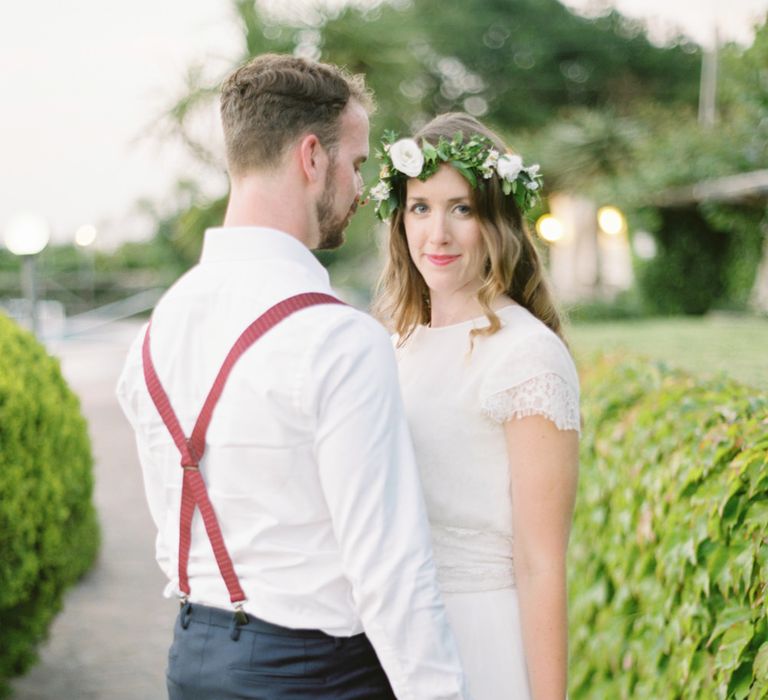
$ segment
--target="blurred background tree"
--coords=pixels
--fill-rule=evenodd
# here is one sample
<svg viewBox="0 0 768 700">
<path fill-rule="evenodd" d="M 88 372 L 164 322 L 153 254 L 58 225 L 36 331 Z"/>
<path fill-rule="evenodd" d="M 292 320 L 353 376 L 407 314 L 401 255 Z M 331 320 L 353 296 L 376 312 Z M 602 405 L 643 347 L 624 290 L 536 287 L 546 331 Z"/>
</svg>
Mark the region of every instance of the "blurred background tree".
<svg viewBox="0 0 768 700">
<path fill-rule="evenodd" d="M 658 198 L 668 190 L 706 180 L 768 167 L 768 29 L 762 24 L 751 47 L 729 45 L 721 49 L 718 88 L 718 124 L 712 129 L 698 124 L 697 107 L 702 48 L 679 36 L 660 46 L 650 40 L 642 24 L 611 10 L 589 18 L 573 12 L 556 0 L 445 0 L 438 9 L 426 0 L 393 0 L 328 8 L 321 3 L 267 4 L 267 0 L 230 0 L 232 21 L 239 29 L 240 45 L 232 64 L 217 71 L 201 63 L 189 67 L 181 90 L 151 127 L 152 139 L 180 143 L 197 167 L 188 170 L 162 202 L 138 202 L 138 210 L 149 219 L 156 235 L 148 242 L 126 244 L 114 254 L 98 254 L 95 259 L 96 295 L 101 301 L 143 285 L 164 286 L 197 261 L 205 228 L 220 223 L 226 206 L 227 182 L 221 147 L 212 138 L 220 82 L 233 66 L 263 52 L 293 53 L 344 65 L 352 72 L 365 74 L 379 105 L 372 121 L 372 147 L 386 128 L 409 134 L 437 112 L 462 109 L 483 119 L 531 162 L 541 161 L 547 192 L 567 191 L 624 208 L 634 229 L 646 229 L 656 237 L 658 255 L 652 262 L 634 261 L 645 313 L 702 313 L 711 307 L 745 309 L 759 259 L 766 224 L 764 203 L 695 203 L 689 212 L 661 211 Z M 378 269 L 377 236 L 382 230 L 370 207 L 363 207 L 350 225 L 345 247 L 317 255 L 355 302 L 365 304 Z M 684 299 L 686 286 L 680 283 L 692 268 L 701 277 L 691 299 Z M 0 259 L 0 280 L 15 280 L 15 261 Z M 50 259 L 49 278 L 65 256 L 62 252 L 43 254 Z M 375 182 L 377 167 L 373 159 L 363 168 L 367 183 Z"/>
<path fill-rule="evenodd" d="M 293 52 L 346 66 L 351 72 L 364 73 L 378 100 L 378 110 L 372 121 L 373 144 L 385 128 L 408 134 L 438 112 L 457 109 L 473 113 L 504 134 L 515 147 L 532 142 L 535 133 L 546 133 L 550 126 L 562 137 L 551 139 L 553 146 L 571 138 L 570 157 L 554 159 L 548 173 L 553 182 L 572 180 L 580 185 L 587 176 L 618 173 L 624 166 L 631 139 L 622 115 L 631 113 L 637 104 L 658 103 L 692 112 L 697 95 L 700 48 L 681 38 L 664 47 L 650 42 L 642 25 L 613 11 L 596 18 L 581 17 L 554 0 L 446 0 L 436 13 L 434 4 L 421 0 L 406 3 L 382 2 L 367 7 L 347 6 L 334 10 L 318 6 L 300 18 L 274 15 L 254 0 L 232 0 L 233 19 L 241 29 L 242 47 L 238 62 L 263 52 Z M 207 76 L 201 65 L 190 67 L 184 90 L 158 122 L 157 136 L 180 140 L 191 155 L 207 167 L 223 172 L 221 157 L 194 135 L 195 119 L 215 101 L 223 75 Z M 370 208 L 363 208 L 350 225 L 347 244 L 339 250 L 318 255 L 333 271 L 335 284 L 366 292 L 378 263 L 375 239 L 377 224 Z M 221 220 L 226 194 L 207 200 L 199 195 L 176 210 L 157 217 L 157 235 L 165 238 L 183 263 L 190 266 L 198 257 L 204 228 Z M 376 164 L 370 161 L 365 170 L 368 182 L 375 180 Z"/>
<path fill-rule="evenodd" d="M 637 229 L 646 228 L 656 237 L 658 254 L 652 261 L 636 261 L 638 284 L 650 311 L 662 313 L 688 313 L 701 314 L 713 308 L 746 310 L 768 228 L 768 210 L 765 196 L 722 197 L 716 194 L 708 198 L 693 194 L 692 185 L 733 175 L 755 173 L 768 167 L 768 23 L 758 27 L 752 47 L 727 46 L 721 51 L 717 124 L 702 123 L 693 109 L 654 104 L 643 104 L 627 119 L 633 135 L 619 178 L 606 171 L 593 182 L 589 193 L 598 201 L 614 201 L 634 215 Z M 681 188 L 691 190 L 690 196 L 676 195 L 678 202 L 670 203 L 670 196 Z M 547 140 L 549 152 L 558 153 L 557 138 Z"/>
<path fill-rule="evenodd" d="M 430 111 L 434 113 L 454 109 L 463 109 L 483 115 L 493 123 L 514 130 L 539 127 L 554 118 L 561 109 L 575 107 L 631 109 L 638 100 L 663 102 L 670 105 L 695 105 L 700 49 L 681 37 L 667 47 L 656 46 L 649 41 L 642 24 L 613 11 L 592 19 L 576 15 L 556 0 L 473 0 L 444 0 L 438 13 L 428 0 L 415 0 L 412 11 L 417 24 L 425 29 L 427 42 L 435 56 L 431 68 L 442 77 L 439 90 L 430 97 Z M 461 73 L 471 70 L 472 80 Z M 477 95 L 481 102 L 464 95 Z"/>
</svg>

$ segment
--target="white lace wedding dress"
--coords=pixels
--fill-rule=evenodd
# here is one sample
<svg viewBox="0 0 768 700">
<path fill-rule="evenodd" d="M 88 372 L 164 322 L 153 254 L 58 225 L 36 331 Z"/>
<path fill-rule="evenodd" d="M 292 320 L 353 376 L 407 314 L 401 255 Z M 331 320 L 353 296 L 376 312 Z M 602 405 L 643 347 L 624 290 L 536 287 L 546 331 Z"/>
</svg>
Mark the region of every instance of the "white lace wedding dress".
<svg viewBox="0 0 768 700">
<path fill-rule="evenodd" d="M 476 337 L 470 354 L 469 330 L 488 324 L 485 318 L 438 328 L 419 327 L 397 352 L 401 386 L 423 484 L 433 536 L 434 554 L 449 619 L 456 636 L 472 700 L 526 700 L 530 695 L 527 678 L 512 557 L 512 506 L 509 494 L 509 470 L 503 424 L 509 418 L 538 414 L 548 417 L 562 430 L 579 430 L 579 388 L 577 374 L 568 350 L 557 336 L 523 307 L 513 304 L 498 311 L 503 327 L 496 335 Z"/>
</svg>

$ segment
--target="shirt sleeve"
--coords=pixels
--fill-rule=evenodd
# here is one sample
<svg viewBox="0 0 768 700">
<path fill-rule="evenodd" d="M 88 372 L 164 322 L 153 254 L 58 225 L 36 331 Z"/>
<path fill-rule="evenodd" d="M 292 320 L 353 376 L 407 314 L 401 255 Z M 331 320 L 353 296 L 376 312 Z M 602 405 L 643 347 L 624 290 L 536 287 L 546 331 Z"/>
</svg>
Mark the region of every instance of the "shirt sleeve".
<svg viewBox="0 0 768 700">
<path fill-rule="evenodd" d="M 456 644 L 448 625 L 437 581 L 423 496 L 403 410 L 392 346 L 383 328 L 369 318 L 356 313 L 335 326 L 312 353 L 309 403 L 317 422 L 315 446 L 321 484 L 329 508 L 342 559 L 342 565 L 353 589 L 354 601 L 366 633 L 374 647 L 397 697 L 410 700 L 467 698 Z"/>
<path fill-rule="evenodd" d="M 149 448 L 149 442 L 145 436 L 146 430 L 140 418 L 140 403 L 146 394 L 141 353 L 146 328 L 145 324 L 134 341 L 129 351 L 116 387 L 117 400 L 124 414 L 134 431 L 139 461 L 141 466 L 145 491 L 150 513 L 158 532 L 155 544 L 158 565 L 170 580 L 177 580 L 169 550 L 162 536 L 166 508 L 164 492 L 157 484 L 157 479 L 150 478 L 148 471 L 157 468 L 153 463 Z"/>
<path fill-rule="evenodd" d="M 549 419 L 561 430 L 580 430 L 579 395 L 579 383 L 577 371 L 568 350 L 558 337 L 548 330 L 521 339 L 507 348 L 489 366 L 481 387 L 481 409 L 491 419 L 499 423 L 531 415 L 541 415 Z"/>
</svg>

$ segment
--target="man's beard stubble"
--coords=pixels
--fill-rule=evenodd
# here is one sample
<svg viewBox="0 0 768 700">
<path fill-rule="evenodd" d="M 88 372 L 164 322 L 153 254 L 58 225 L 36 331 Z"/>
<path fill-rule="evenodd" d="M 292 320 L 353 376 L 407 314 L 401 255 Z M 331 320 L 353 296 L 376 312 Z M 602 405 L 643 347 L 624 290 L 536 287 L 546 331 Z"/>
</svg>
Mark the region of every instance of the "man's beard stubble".
<svg viewBox="0 0 768 700">
<path fill-rule="evenodd" d="M 327 171 L 323 193 L 316 206 L 320 237 L 316 250 L 327 250 L 337 248 L 344 243 L 344 231 L 357 208 L 357 200 L 354 201 L 347 214 L 343 216 L 336 215 L 333 208 L 336 191 L 335 185 L 336 171 L 336 165 L 334 161 Z"/>
</svg>

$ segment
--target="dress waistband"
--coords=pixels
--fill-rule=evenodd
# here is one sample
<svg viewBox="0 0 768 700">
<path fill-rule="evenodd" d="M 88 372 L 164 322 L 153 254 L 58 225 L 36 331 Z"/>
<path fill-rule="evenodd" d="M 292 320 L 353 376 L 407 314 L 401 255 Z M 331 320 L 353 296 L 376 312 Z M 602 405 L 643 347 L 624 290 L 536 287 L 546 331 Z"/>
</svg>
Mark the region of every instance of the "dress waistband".
<svg viewBox="0 0 768 700">
<path fill-rule="evenodd" d="M 432 529 L 434 557 L 441 589 L 446 593 L 481 592 L 515 587 L 514 563 L 512 558 L 513 540 L 511 533 L 507 533 L 485 530 L 476 530 L 449 526 L 433 525 Z"/>
</svg>

